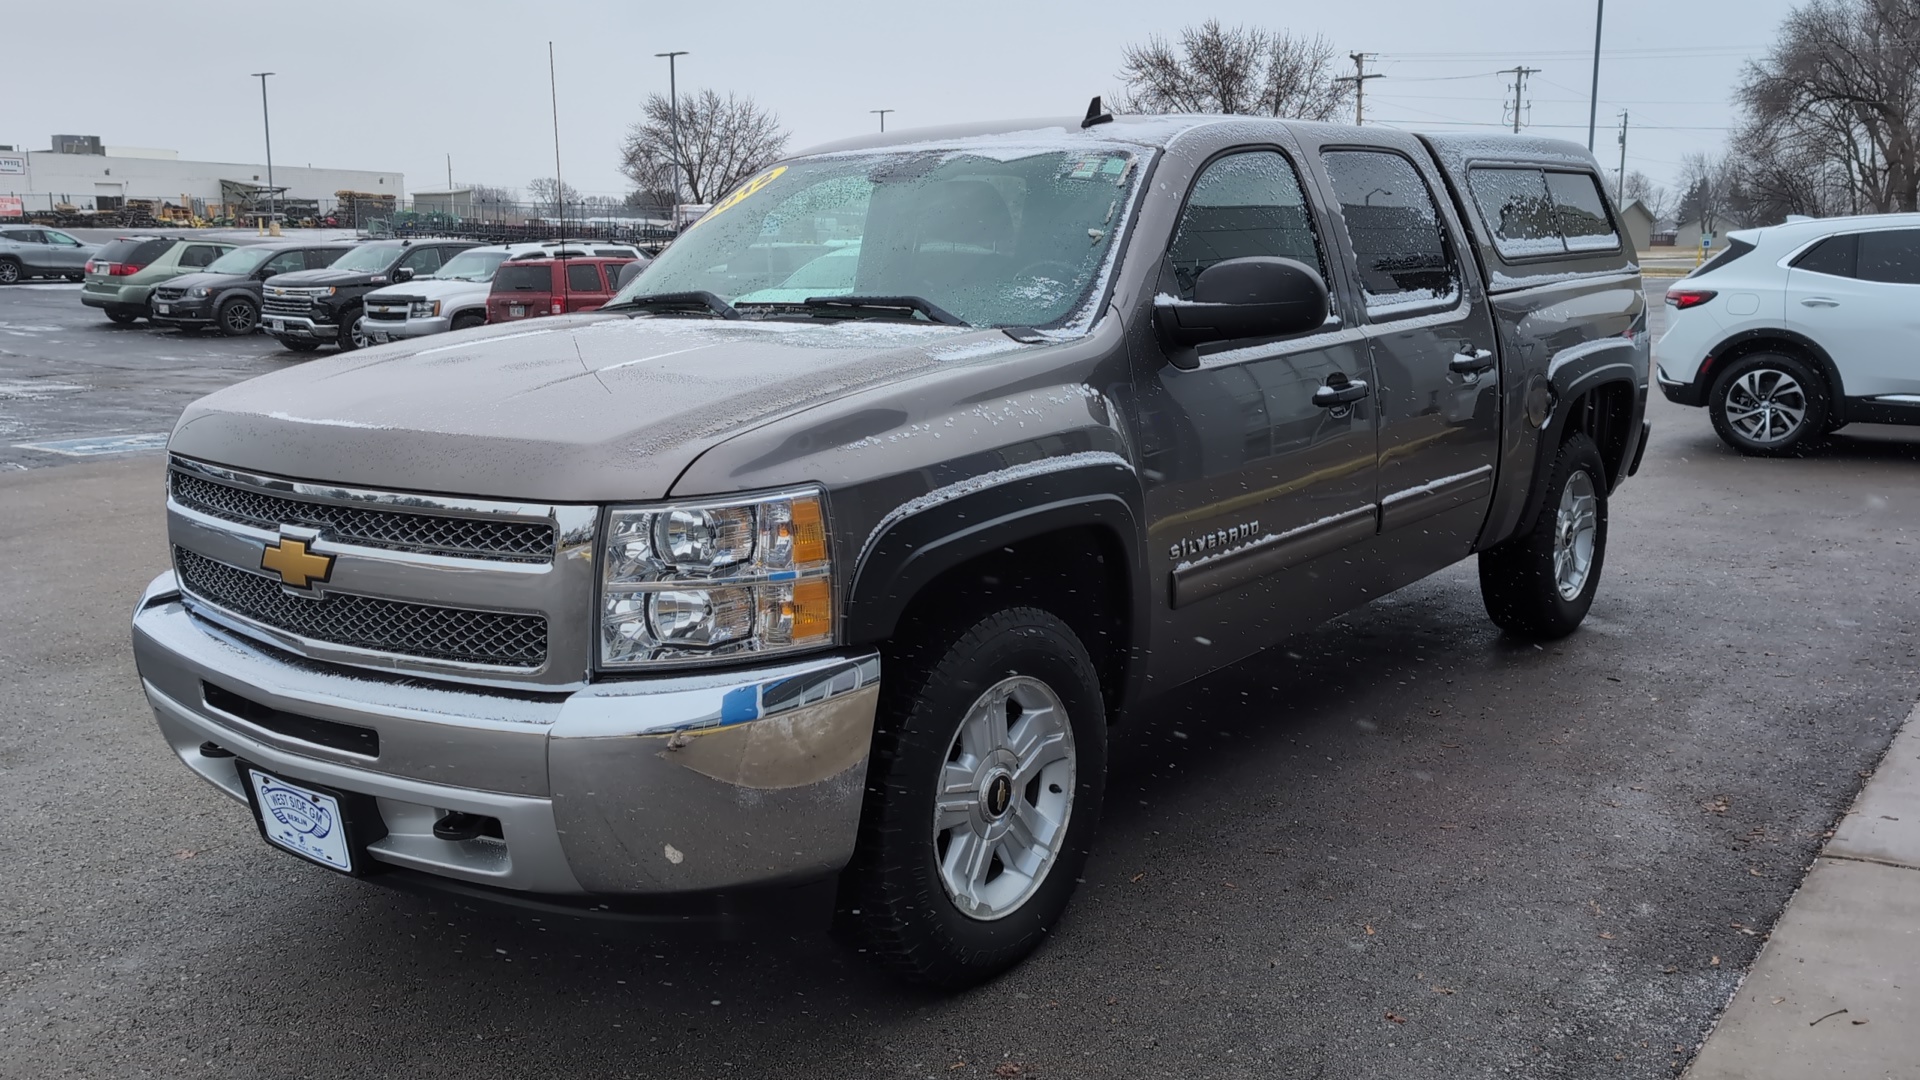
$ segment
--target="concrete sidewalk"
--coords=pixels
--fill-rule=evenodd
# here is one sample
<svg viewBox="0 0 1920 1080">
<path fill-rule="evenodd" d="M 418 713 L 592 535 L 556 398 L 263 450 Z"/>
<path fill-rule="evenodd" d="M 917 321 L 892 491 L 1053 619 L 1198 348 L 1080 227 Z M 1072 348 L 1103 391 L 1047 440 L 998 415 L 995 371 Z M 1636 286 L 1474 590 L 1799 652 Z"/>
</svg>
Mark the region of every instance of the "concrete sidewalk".
<svg viewBox="0 0 1920 1080">
<path fill-rule="evenodd" d="M 1690 1080 L 1920 1080 L 1920 709 L 1916 707 L 1848 815 L 1842 821 L 1772 933 L 1765 948 L 1687 1074 Z"/>
</svg>

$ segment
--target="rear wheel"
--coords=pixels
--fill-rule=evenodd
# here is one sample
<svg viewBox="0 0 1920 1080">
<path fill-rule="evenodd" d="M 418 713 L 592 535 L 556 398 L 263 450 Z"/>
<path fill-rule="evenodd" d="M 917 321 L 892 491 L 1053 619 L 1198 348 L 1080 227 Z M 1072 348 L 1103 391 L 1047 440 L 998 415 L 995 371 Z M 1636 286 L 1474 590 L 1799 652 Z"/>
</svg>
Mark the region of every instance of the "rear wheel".
<svg viewBox="0 0 1920 1080">
<path fill-rule="evenodd" d="M 65 280 L 71 283 L 80 283 L 84 281 L 84 273 L 70 273 L 65 275 Z"/>
<path fill-rule="evenodd" d="M 1479 568 L 1484 605 L 1490 618 L 1506 632 L 1525 638 L 1556 639 L 1572 633 L 1584 619 L 1593 602 L 1601 577 L 1607 533 L 1606 470 L 1599 452 L 1587 434 L 1575 432 L 1562 443 L 1549 476 L 1546 500 L 1531 531 L 1480 553 Z"/>
<path fill-rule="evenodd" d="M 1829 390 L 1821 373 L 1799 358 L 1781 353 L 1754 353 L 1736 359 L 1715 377 L 1708 395 L 1708 406 L 1715 429 L 1722 439 L 1743 454 L 1770 457 L 1799 455 L 1828 431 L 1831 406 Z"/>
<path fill-rule="evenodd" d="M 242 298 L 235 298 L 229 300 L 220 307 L 218 314 L 218 323 L 222 333 L 228 336 L 244 336 L 252 334 L 258 328 L 258 309 L 250 299 Z"/>
<path fill-rule="evenodd" d="M 12 284 L 21 280 L 23 273 L 21 265 L 18 261 L 11 258 L 0 258 L 0 284 Z"/>
<path fill-rule="evenodd" d="M 947 988 L 976 984 L 1012 966 L 1035 949 L 1069 902 L 1091 845 L 1104 792 L 1106 721 L 1097 672 L 1086 648 L 1061 620 L 1037 608 L 1012 608 L 926 636 L 921 646 L 895 654 L 883 679 L 882 720 L 875 739 L 858 850 L 843 882 L 844 916 L 876 959 L 911 980 Z"/>
<path fill-rule="evenodd" d="M 105 314 L 110 321 L 119 325 L 128 325 L 134 323 L 139 316 L 130 312 L 114 310 L 107 310 Z"/>
</svg>

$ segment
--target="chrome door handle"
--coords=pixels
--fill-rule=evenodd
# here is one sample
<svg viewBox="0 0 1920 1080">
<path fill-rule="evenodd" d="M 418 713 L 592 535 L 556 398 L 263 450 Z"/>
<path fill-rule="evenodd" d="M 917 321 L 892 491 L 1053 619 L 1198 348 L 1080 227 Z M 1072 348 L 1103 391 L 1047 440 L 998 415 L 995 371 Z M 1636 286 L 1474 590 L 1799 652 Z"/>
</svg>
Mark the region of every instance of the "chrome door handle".
<svg viewBox="0 0 1920 1080">
<path fill-rule="evenodd" d="M 1370 391 L 1366 380 L 1354 379 L 1342 379 L 1337 382 L 1331 382 L 1318 388 L 1313 394 L 1312 401 L 1314 405 L 1325 408 L 1331 408 L 1356 402 L 1366 397 Z"/>
<path fill-rule="evenodd" d="M 1452 372 L 1465 375 L 1482 373 L 1494 367 L 1494 354 L 1491 350 L 1477 349 L 1470 351 L 1464 350 L 1454 356 L 1449 363 L 1449 367 Z"/>
<path fill-rule="evenodd" d="M 1804 298 L 1800 301 L 1803 306 L 1814 307 L 1839 307 L 1839 301 L 1823 297 L 1809 297 Z"/>
</svg>

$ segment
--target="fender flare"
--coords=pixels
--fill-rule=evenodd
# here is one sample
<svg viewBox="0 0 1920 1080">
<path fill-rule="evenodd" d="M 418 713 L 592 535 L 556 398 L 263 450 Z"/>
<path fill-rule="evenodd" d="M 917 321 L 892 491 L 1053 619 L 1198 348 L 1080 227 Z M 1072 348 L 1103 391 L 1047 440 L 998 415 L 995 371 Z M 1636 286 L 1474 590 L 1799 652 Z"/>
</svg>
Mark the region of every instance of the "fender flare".
<svg viewBox="0 0 1920 1080">
<path fill-rule="evenodd" d="M 1115 577 L 1128 585 L 1123 606 L 1130 620 L 1118 700 L 1107 703 L 1111 715 L 1118 715 L 1122 702 L 1138 701 L 1146 666 L 1136 661 L 1145 653 L 1152 618 L 1150 589 L 1145 588 L 1143 499 L 1133 467 L 1117 454 L 1101 453 L 1050 459 L 1060 466 L 1036 473 L 1027 470 L 1051 464 L 1047 460 L 1002 471 L 1004 478 L 978 477 L 953 484 L 907 502 L 882 519 L 864 545 L 854 568 L 843 625 L 848 642 L 875 643 L 891 637 L 910 603 L 939 576 L 975 558 L 1016 543 L 1066 529 L 1087 528 L 1109 535 L 1124 560 Z M 1081 464 L 1070 460 L 1081 456 L 1105 459 Z"/>
<path fill-rule="evenodd" d="M 1617 360 L 1607 360 L 1588 364 L 1567 364 L 1559 372 L 1549 368 L 1548 378 L 1554 404 L 1546 422 L 1536 434 L 1536 447 L 1526 499 L 1519 520 L 1510 536 L 1524 536 L 1531 532 L 1546 500 L 1546 485 L 1572 413 L 1571 403 L 1602 386 L 1618 383 L 1627 387 L 1629 394 L 1640 394 L 1640 372 L 1633 363 Z"/>
</svg>

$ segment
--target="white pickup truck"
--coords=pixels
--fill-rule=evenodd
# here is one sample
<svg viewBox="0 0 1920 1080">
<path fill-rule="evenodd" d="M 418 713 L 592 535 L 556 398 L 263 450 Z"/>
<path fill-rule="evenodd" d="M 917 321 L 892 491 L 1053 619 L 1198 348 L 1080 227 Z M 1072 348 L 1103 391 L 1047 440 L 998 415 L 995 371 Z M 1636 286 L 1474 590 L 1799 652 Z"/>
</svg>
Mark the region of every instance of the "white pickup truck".
<svg viewBox="0 0 1920 1080">
<path fill-rule="evenodd" d="M 482 325 L 487 321 L 486 304 L 494 275 L 502 263 L 514 260 L 596 255 L 646 260 L 646 256 L 628 244 L 577 241 L 499 245 L 467 249 L 446 262 L 434 274 L 385 287 L 366 295 L 362 331 L 375 343 L 420 337 Z"/>
</svg>

